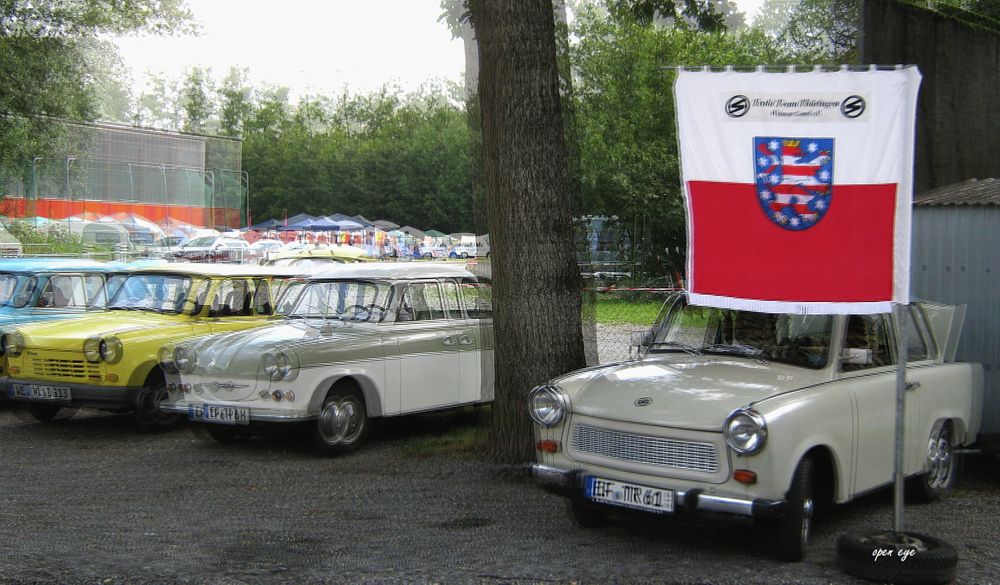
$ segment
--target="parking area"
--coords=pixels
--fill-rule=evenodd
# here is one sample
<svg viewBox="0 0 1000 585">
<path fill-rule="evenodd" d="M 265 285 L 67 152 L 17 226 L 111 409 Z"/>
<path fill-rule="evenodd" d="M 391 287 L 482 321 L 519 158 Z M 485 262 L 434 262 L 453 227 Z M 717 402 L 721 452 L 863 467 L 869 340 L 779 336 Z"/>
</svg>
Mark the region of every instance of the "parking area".
<svg viewBox="0 0 1000 585">
<path fill-rule="evenodd" d="M 786 565 L 771 559 L 753 529 L 740 526 L 691 527 L 673 522 L 619 521 L 599 530 L 581 529 L 570 522 L 561 499 L 542 491 L 516 470 L 500 469 L 482 462 L 468 444 L 479 432 L 479 416 L 473 411 L 398 419 L 379 425 L 362 451 L 338 458 L 320 458 L 295 434 L 270 436 L 223 446 L 187 428 L 154 435 L 135 432 L 128 417 L 80 411 L 71 419 L 42 424 L 6 404 L 0 407 L 0 583 L 427 583 L 863 583 L 840 572 L 835 565 L 835 540 L 842 532 L 891 526 L 891 496 L 886 490 L 840 508 L 818 525 L 806 562 Z M 994 515 L 1000 507 L 1000 467 L 995 460 L 968 460 L 956 492 L 939 503 L 907 507 L 907 528 L 943 537 L 957 547 L 961 558 L 956 584 L 1000 583 L 1000 529 Z"/>
</svg>

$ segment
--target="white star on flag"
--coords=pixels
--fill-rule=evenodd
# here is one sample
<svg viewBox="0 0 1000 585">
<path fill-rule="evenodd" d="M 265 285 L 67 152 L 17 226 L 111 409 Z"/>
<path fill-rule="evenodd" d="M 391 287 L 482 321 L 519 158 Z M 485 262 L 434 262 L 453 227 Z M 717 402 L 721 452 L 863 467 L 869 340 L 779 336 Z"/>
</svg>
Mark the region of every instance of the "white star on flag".
<svg viewBox="0 0 1000 585">
<path fill-rule="evenodd" d="M 767 158 L 763 157 L 762 157 L 758 159 L 758 162 L 759 166 L 766 166 L 769 162 Z"/>
<path fill-rule="evenodd" d="M 789 223 L 793 226 L 798 226 L 800 222 L 798 217 L 794 217 L 796 218 L 792 218 Z"/>
<path fill-rule="evenodd" d="M 769 201 L 771 198 L 771 194 L 770 192 L 766 190 L 762 190 L 760 193 L 760 197 L 762 200 Z"/>
<path fill-rule="evenodd" d="M 774 175 L 773 175 L 771 176 L 770 177 L 770 182 L 773 184 L 777 184 L 780 182 L 780 178 L 778 176 Z"/>
<path fill-rule="evenodd" d="M 775 141 L 771 141 L 769 144 L 770 150 L 774 151 L 778 149 L 780 145 L 779 142 Z"/>
<path fill-rule="evenodd" d="M 823 200 L 821 199 L 817 199 L 814 204 L 814 206 L 816 210 L 821 211 L 825 208 L 825 204 Z"/>
<path fill-rule="evenodd" d="M 814 142 L 810 142 L 807 147 L 807 148 L 810 153 L 814 153 L 818 150 L 818 145 Z"/>
<path fill-rule="evenodd" d="M 829 172 L 824 170 L 820 172 L 818 176 L 819 176 L 820 180 L 824 181 L 824 182 L 828 181 L 830 177 L 830 173 Z"/>
</svg>

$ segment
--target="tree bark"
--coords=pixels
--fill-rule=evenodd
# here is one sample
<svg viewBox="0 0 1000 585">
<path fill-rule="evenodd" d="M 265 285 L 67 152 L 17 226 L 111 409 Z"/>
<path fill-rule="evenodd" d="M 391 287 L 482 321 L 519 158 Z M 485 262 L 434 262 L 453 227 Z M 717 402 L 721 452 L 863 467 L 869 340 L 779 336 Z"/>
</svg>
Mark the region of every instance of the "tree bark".
<svg viewBox="0 0 1000 585">
<path fill-rule="evenodd" d="M 490 456 L 497 463 L 517 464 L 533 459 L 531 424 L 527 412 L 526 397 L 531 388 L 555 376 L 585 365 L 581 327 L 581 283 L 574 251 L 570 192 L 555 43 L 552 0 L 526 0 L 517 2 L 473 0 L 470 7 L 479 46 L 480 71 L 479 88 L 491 248 L 494 301 L 495 369 L 495 399 L 490 435 Z"/>
</svg>

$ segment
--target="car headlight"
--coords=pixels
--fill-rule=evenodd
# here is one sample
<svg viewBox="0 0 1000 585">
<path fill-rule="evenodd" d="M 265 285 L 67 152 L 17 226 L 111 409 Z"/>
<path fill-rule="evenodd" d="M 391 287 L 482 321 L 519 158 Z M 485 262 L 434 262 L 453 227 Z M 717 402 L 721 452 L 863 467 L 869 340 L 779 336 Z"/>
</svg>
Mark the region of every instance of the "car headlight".
<svg viewBox="0 0 1000 585">
<path fill-rule="evenodd" d="M 178 370 L 174 361 L 174 348 L 168 345 L 168 346 L 161 347 L 158 353 L 158 360 L 161 368 L 166 372 L 172 374 L 176 374 Z"/>
<path fill-rule="evenodd" d="M 751 455 L 758 452 L 764 447 L 767 437 L 767 427 L 763 416 L 751 409 L 745 408 L 731 412 L 724 425 L 724 432 L 726 443 L 736 452 L 743 455 Z"/>
<path fill-rule="evenodd" d="M 11 357 L 18 357 L 24 349 L 24 337 L 17 331 L 13 331 L 3 335 L 0 339 L 0 355 L 5 354 Z"/>
<path fill-rule="evenodd" d="M 547 427 L 555 426 L 563 419 L 568 409 L 568 396 L 557 387 L 547 384 L 536 387 L 529 394 L 528 401 L 530 417 L 538 424 Z"/>
<path fill-rule="evenodd" d="M 298 363 L 295 353 L 288 351 L 283 350 L 279 351 L 269 351 L 262 355 L 261 369 L 270 381 L 278 381 L 283 380 L 288 381 L 294 379 L 298 370 Z"/>
<path fill-rule="evenodd" d="M 173 363 L 180 372 L 185 373 L 189 373 L 193 372 L 197 363 L 197 358 L 194 350 L 182 345 L 173 349 Z"/>
<path fill-rule="evenodd" d="M 120 361 L 123 355 L 123 345 L 119 338 L 111 336 L 103 339 L 99 342 L 98 349 L 99 355 L 101 359 L 110 364 L 114 364 Z"/>
<path fill-rule="evenodd" d="M 100 338 L 89 338 L 84 341 L 83 348 L 83 352 L 85 359 L 89 362 L 98 362 L 101 358 L 99 346 L 101 341 Z"/>
</svg>

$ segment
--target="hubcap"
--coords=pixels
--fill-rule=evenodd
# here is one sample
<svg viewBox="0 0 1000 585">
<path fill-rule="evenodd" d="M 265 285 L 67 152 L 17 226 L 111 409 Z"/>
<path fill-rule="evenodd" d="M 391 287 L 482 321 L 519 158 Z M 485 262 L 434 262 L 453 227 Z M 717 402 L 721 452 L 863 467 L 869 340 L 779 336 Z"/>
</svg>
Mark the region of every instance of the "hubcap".
<svg viewBox="0 0 1000 585">
<path fill-rule="evenodd" d="M 332 445 L 352 443 L 360 434 L 364 423 L 357 404 L 351 398 L 343 398 L 326 404 L 320 415 L 318 424 L 321 435 L 326 442 Z"/>
<path fill-rule="evenodd" d="M 803 513 L 801 531 L 801 541 L 803 545 L 807 545 L 811 526 L 811 520 L 814 506 L 813 502 L 810 498 L 806 498 L 803 502 Z"/>
<path fill-rule="evenodd" d="M 952 466 L 952 456 L 950 444 L 946 437 L 941 437 L 939 435 L 931 438 L 928 445 L 928 471 L 927 480 L 929 487 L 939 489 L 948 487 Z"/>
</svg>

